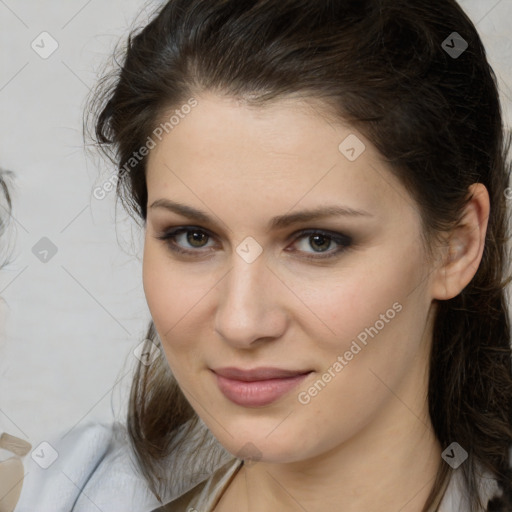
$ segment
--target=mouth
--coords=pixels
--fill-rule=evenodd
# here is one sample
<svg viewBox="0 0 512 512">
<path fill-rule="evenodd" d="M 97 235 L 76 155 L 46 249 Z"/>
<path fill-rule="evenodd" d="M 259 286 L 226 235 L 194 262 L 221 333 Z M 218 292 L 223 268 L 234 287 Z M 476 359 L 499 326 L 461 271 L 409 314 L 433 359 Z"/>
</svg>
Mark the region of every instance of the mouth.
<svg viewBox="0 0 512 512">
<path fill-rule="evenodd" d="M 312 370 L 293 370 L 269 367 L 246 370 L 231 367 L 217 369 L 212 371 L 215 376 L 218 387 L 225 397 L 235 404 L 246 407 L 260 407 L 274 402 L 300 384 L 308 375 L 312 373 Z"/>
<path fill-rule="evenodd" d="M 269 367 L 260 367 L 252 369 L 242 369 L 234 367 L 227 367 L 211 370 L 216 374 L 229 379 L 249 382 L 256 381 L 261 381 L 273 379 L 279 379 L 291 377 L 295 377 L 299 375 L 303 375 L 311 372 L 313 370 L 298 370 Z"/>
</svg>

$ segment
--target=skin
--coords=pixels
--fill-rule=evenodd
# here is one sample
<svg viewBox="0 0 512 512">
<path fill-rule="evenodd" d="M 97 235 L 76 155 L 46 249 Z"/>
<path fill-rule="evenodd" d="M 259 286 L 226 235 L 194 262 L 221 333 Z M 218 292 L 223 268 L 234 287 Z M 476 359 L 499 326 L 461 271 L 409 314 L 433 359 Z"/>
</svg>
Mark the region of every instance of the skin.
<svg viewBox="0 0 512 512">
<path fill-rule="evenodd" d="M 143 282 L 147 301 L 170 367 L 187 399 L 223 446 L 236 456 L 249 442 L 258 449 L 258 461 L 241 469 L 219 501 L 215 511 L 326 510 L 362 511 L 405 512 L 421 511 L 441 460 L 442 449 L 432 431 L 427 404 L 428 361 L 436 299 L 445 300 L 457 295 L 472 279 L 482 255 L 489 205 L 487 190 L 481 185 L 473 185 L 474 196 L 459 227 L 448 235 L 431 262 L 421 241 L 422 226 L 417 206 L 368 139 L 346 124 L 330 122 L 314 102 L 291 98 L 254 109 L 239 101 L 205 92 L 195 96 L 199 105 L 150 152 L 147 170 L 148 206 L 143 265 Z M 313 371 L 301 385 L 270 405 L 246 408 L 232 403 L 220 391 L 210 369 L 226 366 L 246 368 L 269 366 Z M 297 394 L 308 390 L 349 347 L 358 334 L 374 324 L 397 302 L 403 307 L 306 405 L 299 402 Z M 368 212 L 369 216 L 333 216 L 270 230 L 266 226 L 272 217 L 328 205 L 339 205 Z M 312 239 L 298 232 L 306 228 L 350 235 L 353 243 L 330 259 L 308 259 L 343 247 L 331 239 Z M 164 198 L 205 211 L 212 221 L 200 222 L 151 204 Z M 171 228 L 190 226 L 204 231 L 176 236 L 175 244 L 194 253 L 182 256 L 170 250 L 170 242 L 157 238 Z M 352 163 L 337 148 L 350 133 L 365 143 L 366 150 Z M 250 264 L 235 250 L 250 235 L 264 251 Z"/>
</svg>

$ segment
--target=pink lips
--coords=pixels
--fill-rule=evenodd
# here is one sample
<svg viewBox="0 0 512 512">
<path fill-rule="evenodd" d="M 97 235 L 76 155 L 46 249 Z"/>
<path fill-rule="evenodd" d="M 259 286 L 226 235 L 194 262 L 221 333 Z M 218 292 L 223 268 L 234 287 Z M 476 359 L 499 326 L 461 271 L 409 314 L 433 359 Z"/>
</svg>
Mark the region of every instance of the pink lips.
<svg viewBox="0 0 512 512">
<path fill-rule="evenodd" d="M 213 370 L 220 390 L 229 400 L 240 406 L 251 407 L 263 406 L 273 402 L 292 389 L 300 383 L 311 372 L 310 370 L 302 371 L 266 367 L 247 370 L 230 367 Z"/>
</svg>

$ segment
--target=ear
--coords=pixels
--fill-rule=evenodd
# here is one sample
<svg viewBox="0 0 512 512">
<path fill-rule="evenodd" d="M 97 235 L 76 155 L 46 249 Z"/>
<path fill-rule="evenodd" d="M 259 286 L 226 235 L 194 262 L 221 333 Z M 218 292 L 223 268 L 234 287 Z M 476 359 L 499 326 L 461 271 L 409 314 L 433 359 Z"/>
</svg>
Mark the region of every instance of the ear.
<svg viewBox="0 0 512 512">
<path fill-rule="evenodd" d="M 475 183 L 469 187 L 468 192 L 471 198 L 465 208 L 461 221 L 448 236 L 448 245 L 444 254 L 443 260 L 433 274 L 431 293 L 434 299 L 447 300 L 457 296 L 469 283 L 476 273 L 481 261 L 484 247 L 490 209 L 490 203 L 488 191 L 482 183 Z"/>
</svg>

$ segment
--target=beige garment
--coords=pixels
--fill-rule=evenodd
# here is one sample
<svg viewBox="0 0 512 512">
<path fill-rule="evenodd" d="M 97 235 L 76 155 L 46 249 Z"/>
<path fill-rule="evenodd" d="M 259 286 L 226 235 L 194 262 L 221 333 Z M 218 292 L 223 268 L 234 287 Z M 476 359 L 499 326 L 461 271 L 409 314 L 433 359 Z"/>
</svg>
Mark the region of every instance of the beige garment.
<svg viewBox="0 0 512 512">
<path fill-rule="evenodd" d="M 12 512 L 18 501 L 21 493 L 24 476 L 24 467 L 22 461 L 22 457 L 26 455 L 31 448 L 30 443 L 4 432 L 0 437 L 0 450 L 2 450 L 2 454 L 0 454 L 0 512 Z M 5 453 L 7 458 L 3 457 Z"/>
<path fill-rule="evenodd" d="M 233 459 L 221 467 L 208 479 L 202 482 L 192 489 L 177 499 L 152 512 L 212 512 L 220 498 L 242 466 L 244 462 L 240 459 Z"/>
<path fill-rule="evenodd" d="M 222 466 L 208 479 L 202 482 L 183 495 L 162 507 L 155 510 L 152 512 L 212 512 L 219 501 L 222 495 L 243 465 L 241 459 L 235 459 Z M 450 486 L 450 479 L 448 478 L 445 482 L 444 486 L 435 503 L 430 507 L 428 512 L 452 512 L 451 508 L 447 505 L 445 497 Z"/>
</svg>

